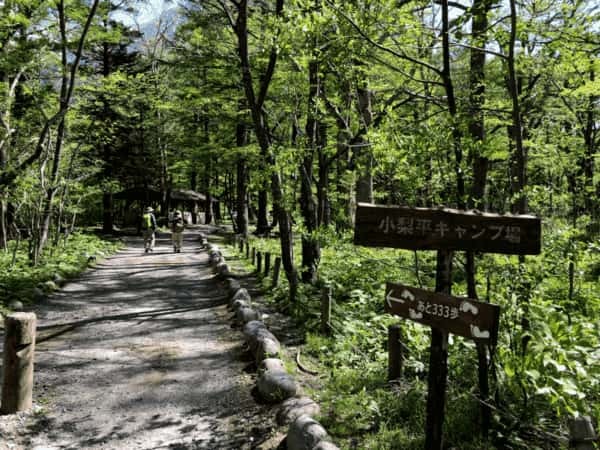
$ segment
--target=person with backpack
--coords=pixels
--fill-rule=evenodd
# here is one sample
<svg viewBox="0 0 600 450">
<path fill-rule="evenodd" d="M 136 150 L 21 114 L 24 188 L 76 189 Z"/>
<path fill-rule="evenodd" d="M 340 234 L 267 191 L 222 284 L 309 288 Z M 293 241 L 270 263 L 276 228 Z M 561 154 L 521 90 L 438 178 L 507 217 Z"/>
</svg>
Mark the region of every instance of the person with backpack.
<svg viewBox="0 0 600 450">
<path fill-rule="evenodd" d="M 184 220 L 181 212 L 177 210 L 174 212 L 173 216 L 169 222 L 172 234 L 172 240 L 175 253 L 180 253 L 182 245 L 183 237 L 183 233 L 185 226 Z"/>
<path fill-rule="evenodd" d="M 142 217 L 141 222 L 141 227 L 144 243 L 145 253 L 152 252 L 154 248 L 155 242 L 155 231 L 157 227 L 155 216 L 154 216 L 152 207 L 147 207 Z"/>
</svg>

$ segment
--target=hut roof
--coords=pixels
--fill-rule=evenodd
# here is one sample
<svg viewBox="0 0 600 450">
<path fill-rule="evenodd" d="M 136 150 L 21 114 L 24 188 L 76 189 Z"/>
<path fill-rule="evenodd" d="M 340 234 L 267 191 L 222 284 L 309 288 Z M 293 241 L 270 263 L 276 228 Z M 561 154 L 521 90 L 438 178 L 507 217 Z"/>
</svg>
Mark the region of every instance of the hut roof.
<svg viewBox="0 0 600 450">
<path fill-rule="evenodd" d="M 174 200 L 197 201 L 206 201 L 206 197 L 204 194 L 191 190 L 175 189 L 170 192 L 170 198 Z"/>
<path fill-rule="evenodd" d="M 126 189 L 113 195 L 113 199 L 124 200 L 138 200 L 148 202 L 159 202 L 162 198 L 161 192 L 150 188 L 135 187 L 133 188 Z M 172 200 L 205 202 L 207 197 L 203 194 L 192 190 L 180 189 L 172 189 L 169 195 Z M 213 202 L 218 200 L 213 197 Z"/>
</svg>

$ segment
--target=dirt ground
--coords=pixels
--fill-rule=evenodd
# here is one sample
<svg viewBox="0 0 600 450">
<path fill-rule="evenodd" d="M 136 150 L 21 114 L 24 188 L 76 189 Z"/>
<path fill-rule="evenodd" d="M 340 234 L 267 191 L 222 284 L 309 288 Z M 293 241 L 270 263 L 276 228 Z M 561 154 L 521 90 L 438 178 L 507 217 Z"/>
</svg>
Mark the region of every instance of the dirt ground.
<svg viewBox="0 0 600 450">
<path fill-rule="evenodd" d="M 198 230 L 186 232 L 182 253 L 173 254 L 168 235 L 159 236 L 154 252 L 145 255 L 140 238 L 129 238 L 124 249 L 73 280 L 35 309 L 38 317 L 38 330 L 35 364 L 34 409 L 26 413 L 0 416 L 0 449 L 269 449 L 276 448 L 281 439 L 275 428 L 273 407 L 258 404 L 251 395 L 254 374 L 246 370 L 241 333 L 231 328 L 223 289 L 210 271 L 207 253 L 199 247 Z"/>
</svg>

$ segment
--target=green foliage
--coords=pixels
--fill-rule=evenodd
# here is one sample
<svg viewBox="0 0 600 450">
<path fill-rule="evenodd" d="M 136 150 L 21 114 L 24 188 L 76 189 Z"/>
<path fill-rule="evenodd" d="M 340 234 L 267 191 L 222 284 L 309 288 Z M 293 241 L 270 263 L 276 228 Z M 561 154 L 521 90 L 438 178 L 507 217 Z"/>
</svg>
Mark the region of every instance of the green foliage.
<svg viewBox="0 0 600 450">
<path fill-rule="evenodd" d="M 34 289 L 49 281 L 54 281 L 56 274 L 65 279 L 73 278 L 87 268 L 89 257 L 94 256 L 99 260 L 119 249 L 120 243 L 102 240 L 92 234 L 76 232 L 69 236 L 67 241 L 61 241 L 56 248 L 48 249 L 47 254 L 39 265 L 32 267 L 28 257 L 26 243 L 21 242 L 17 248 L 17 241 L 11 241 L 7 251 L 0 252 L 0 308 L 5 311 L 11 301 L 17 300 L 29 305 L 35 301 L 35 294 Z"/>
<path fill-rule="evenodd" d="M 476 287 L 480 297 L 502 307 L 499 343 L 493 356 L 495 408 L 492 443 L 480 443 L 474 429 L 478 418 L 476 356 L 472 342 L 451 340 L 446 441 L 460 449 L 499 448 L 544 448 L 555 442 L 553 435 L 565 435 L 565 417 L 578 413 L 600 417 L 598 330 L 600 271 L 598 145 L 598 15 L 592 2 L 523 1 L 517 3 L 515 59 L 521 109 L 515 111 L 507 90 L 507 63 L 511 26 L 505 7 L 491 7 L 485 38 L 473 39 L 474 8 L 451 10 L 449 66 L 456 99 L 456 114 L 450 116 L 448 91 L 443 79 L 439 5 L 420 1 L 286 1 L 282 17 L 275 17 L 266 2 L 253 4 L 249 11 L 250 74 L 264 74 L 272 48 L 279 57 L 261 108 L 274 161 L 268 160 L 256 141 L 243 85 L 235 32 L 236 2 L 188 4 L 173 37 L 163 30 L 135 46 L 139 53 L 129 51 L 136 34 L 108 18 L 114 4 L 102 3 L 89 35 L 82 71 L 67 119 L 64 150 L 57 179 L 48 186 L 52 148 L 45 144 L 40 156 L 2 196 L 11 210 L 10 236 L 38 233 L 46 189 L 56 189 L 52 230 L 58 238 L 59 223 L 96 222 L 102 217 L 102 194 L 129 187 L 192 188 L 217 196 L 228 209 L 234 209 L 237 162 L 246 162 L 250 204 L 254 206 L 257 191 L 268 187 L 274 171 L 282 177 L 284 205 L 292 213 L 296 237 L 307 233 L 298 203 L 301 162 L 313 156 L 313 177 L 327 193 L 335 231 L 326 224 L 310 235 L 322 244 L 318 287 L 301 285 L 295 305 L 285 304 L 289 288 L 284 276 L 272 295 L 307 331 L 307 349 L 329 374 L 320 395 L 325 405 L 323 421 L 350 448 L 423 448 L 423 411 L 429 340 L 428 329 L 402 320 L 402 338 L 406 347 L 405 378 L 393 389 L 384 382 L 386 326 L 399 321 L 383 312 L 383 285 L 390 280 L 430 289 L 434 286 L 434 253 L 356 248 L 342 231 L 348 227 L 357 183 L 373 157 L 374 198 L 379 203 L 419 206 L 453 206 L 466 200 L 478 174 L 477 157 L 486 158 L 486 187 L 480 208 L 497 212 L 510 211 L 518 194 L 512 130 L 516 111 L 522 119 L 526 164 L 524 189 L 529 210 L 544 217 L 543 254 L 520 262 L 513 256 L 477 255 Z M 31 0 L 14 0 L 0 5 L 0 150 L 1 177 L 28 157 L 46 119 L 56 112 L 60 57 L 55 5 Z M 83 247 L 101 245 L 75 235 L 66 247 L 51 248 L 42 267 L 31 269 L 21 243 L 13 263 L 10 250 L 1 257 L 5 301 L 30 296 L 32 287 L 51 279 L 54 273 L 73 274 L 81 268 Z M 312 334 L 319 326 L 319 286 L 331 285 L 335 301 L 331 339 Z M 489 50 L 480 87 L 486 92 L 479 106 L 473 97 L 471 57 L 481 45 Z M 85 3 L 69 1 L 68 41 L 75 41 L 85 14 Z M 465 295 L 464 255 L 455 257 L 453 293 Z M 309 116 L 315 118 L 324 132 L 318 148 L 307 148 Z M 281 245 L 274 240 L 253 238 L 252 247 L 278 255 Z M 480 106 L 484 138 L 471 135 L 472 120 Z M 319 92 L 313 97 L 308 65 L 316 64 Z M 458 199 L 457 172 L 465 179 L 465 197 Z M 372 93 L 367 115 L 360 92 Z M 294 248 L 295 264 L 301 262 L 299 241 Z M 252 79 L 256 97 L 261 78 Z M 71 254 L 68 249 L 81 241 L 81 248 Z"/>
<path fill-rule="evenodd" d="M 565 435 L 567 418 L 579 414 L 597 414 L 600 395 L 600 370 L 598 349 L 599 323 L 589 319 L 600 314 L 600 300 L 597 295 L 597 267 L 600 256 L 598 245 L 580 240 L 584 235 L 558 221 L 545 224 L 543 255 L 527 258 L 527 265 L 520 267 L 516 257 L 486 255 L 480 258 L 477 284 L 479 293 L 501 307 L 499 343 L 493 355 L 495 371 L 491 381 L 496 400 L 491 442 L 483 443 L 477 431 L 480 414 L 477 398 L 477 358 L 474 342 L 451 336 L 445 434 L 447 442 L 462 449 L 497 448 L 546 448 L 552 436 Z M 298 305 L 287 305 L 307 334 L 303 353 L 318 363 L 326 376 L 323 387 L 313 393 L 323 406 L 321 420 L 344 448 L 422 448 L 425 416 L 426 378 L 428 362 L 429 332 L 426 328 L 409 321 L 401 321 L 383 312 L 383 285 L 388 280 L 433 289 L 433 253 L 419 252 L 417 262 L 414 253 L 388 249 L 368 249 L 352 246 L 349 237 L 321 230 L 318 234 L 323 250 L 319 271 L 321 284 L 333 286 L 334 302 L 331 337 L 315 334 L 320 325 L 320 291 L 311 287 L 301 287 Z M 405 350 L 404 377 L 393 387 L 387 384 L 387 325 L 400 322 Z M 568 299 L 568 270 L 564 262 L 570 258 L 576 261 L 574 302 Z M 463 272 L 457 262 L 454 295 L 465 292 Z M 276 252 L 276 240 L 259 239 L 252 242 L 259 249 Z M 280 302 L 286 298 L 283 287 L 270 294 Z M 527 316 L 530 324 L 524 335 L 520 323 Z M 527 335 L 528 348 L 523 353 L 522 338 Z"/>
</svg>

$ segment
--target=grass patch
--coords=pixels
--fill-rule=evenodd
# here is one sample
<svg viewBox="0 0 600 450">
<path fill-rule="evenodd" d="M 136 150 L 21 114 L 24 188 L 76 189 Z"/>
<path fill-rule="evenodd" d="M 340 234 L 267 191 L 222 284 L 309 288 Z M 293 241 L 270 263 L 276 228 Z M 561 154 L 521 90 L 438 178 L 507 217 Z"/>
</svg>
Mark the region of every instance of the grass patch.
<svg viewBox="0 0 600 450">
<path fill-rule="evenodd" d="M 8 250 L 0 253 L 0 312 L 7 313 L 10 304 L 14 301 L 19 301 L 26 305 L 34 304 L 41 292 L 48 293 L 56 288 L 56 284 L 74 277 L 86 269 L 92 259 L 97 261 L 115 252 L 121 245 L 120 241 L 110 241 L 104 240 L 95 235 L 76 232 L 71 235 L 66 243 L 62 242 L 56 247 L 48 248 L 39 265 L 31 266 L 25 245 L 15 249 L 16 242 L 10 241 Z"/>
<path fill-rule="evenodd" d="M 559 448 L 568 438 L 568 418 L 582 413 L 600 420 L 600 324 L 596 319 L 600 314 L 599 280 L 600 241 L 583 240 L 563 223 L 545 223 L 543 252 L 538 256 L 529 256 L 521 267 L 516 256 L 486 254 L 477 256 L 477 289 L 480 299 L 501 306 L 501 318 L 498 345 L 492 356 L 490 387 L 494 406 L 489 442 L 482 441 L 479 428 L 481 417 L 478 390 L 477 353 L 473 341 L 451 335 L 444 438 L 447 445 L 461 450 Z M 321 375 L 322 388 L 310 394 L 323 408 L 320 420 L 343 449 L 422 449 L 424 444 L 430 329 L 387 314 L 383 311 L 385 282 L 392 281 L 433 290 L 435 282 L 435 253 L 355 247 L 350 236 L 339 236 L 326 232 L 320 234 L 322 253 L 319 269 L 319 284 L 333 287 L 332 337 L 320 335 L 320 287 L 301 285 L 296 304 L 288 304 L 286 279 L 282 276 L 279 287 L 266 291 L 265 298 L 292 315 L 305 334 L 307 341 L 301 352 L 312 361 Z M 387 326 L 399 322 L 405 351 L 404 376 L 400 383 L 387 384 Z M 465 255 L 457 251 L 454 262 L 453 295 L 466 295 Z M 277 254 L 278 240 L 252 239 L 250 246 Z M 300 264 L 301 251 L 298 240 L 295 249 L 296 264 Z M 573 263 L 571 290 L 569 286 L 569 260 Z M 523 318 L 528 319 L 528 330 L 522 329 Z M 523 337 L 527 337 L 528 347 L 523 351 Z"/>
</svg>

